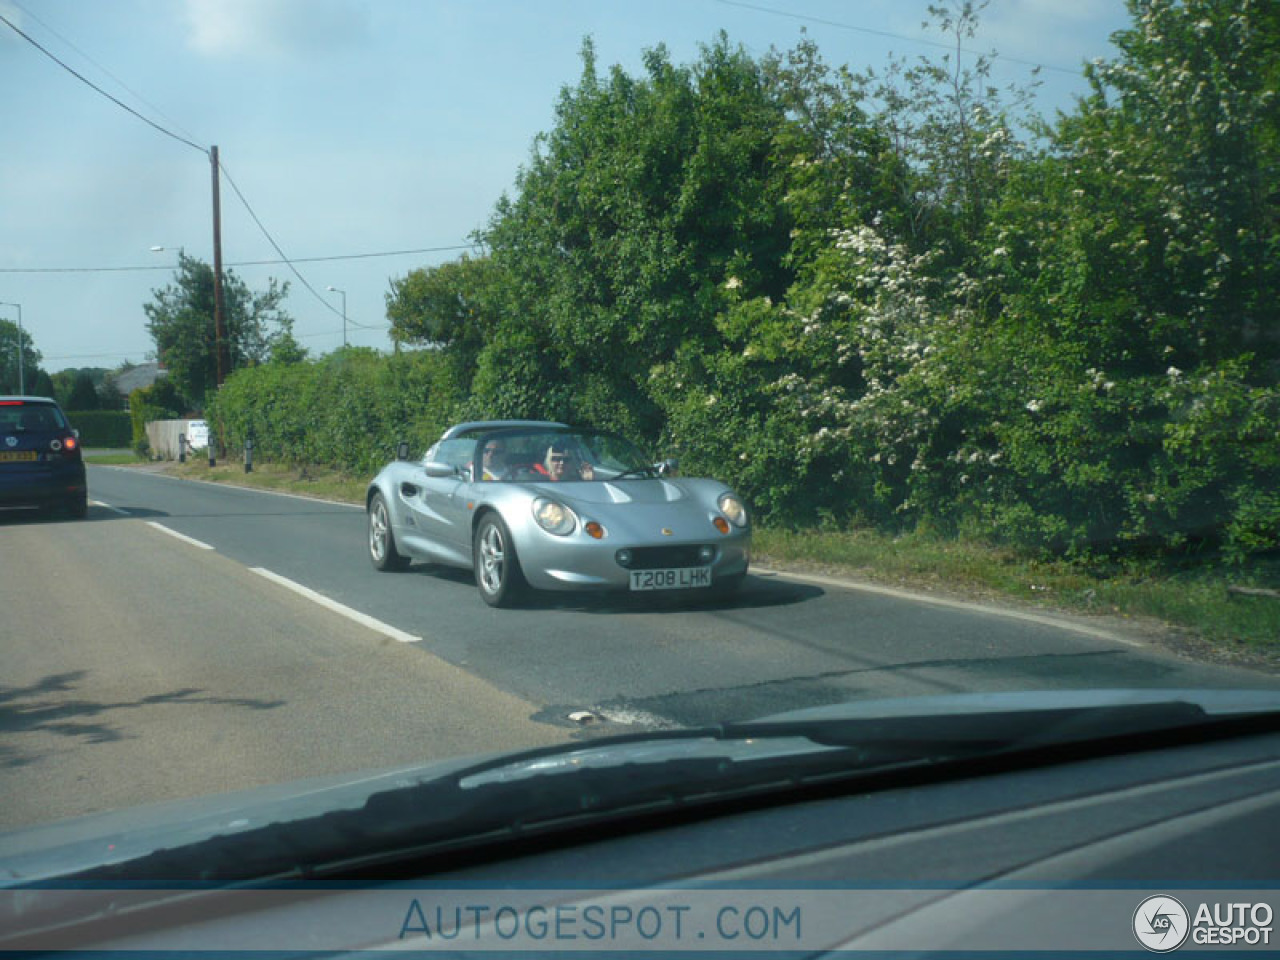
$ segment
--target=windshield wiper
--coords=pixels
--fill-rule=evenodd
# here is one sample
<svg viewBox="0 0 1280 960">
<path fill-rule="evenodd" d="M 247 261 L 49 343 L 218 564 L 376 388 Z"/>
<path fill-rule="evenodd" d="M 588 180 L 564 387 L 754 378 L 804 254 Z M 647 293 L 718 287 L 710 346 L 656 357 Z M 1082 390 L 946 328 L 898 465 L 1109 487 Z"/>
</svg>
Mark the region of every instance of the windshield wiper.
<svg viewBox="0 0 1280 960">
<path fill-rule="evenodd" d="M 1273 704 L 1216 714 L 1193 702 L 1175 700 L 886 716 L 828 716 L 822 708 L 801 715 L 688 730 L 665 731 L 539 748 L 486 760 L 420 783 L 371 795 L 362 807 L 251 829 L 88 871 L 75 878 L 98 882 L 157 878 L 224 885 L 332 876 L 401 859 L 483 847 L 565 830 L 695 811 L 771 795 L 795 797 L 796 791 L 847 783 L 901 785 L 910 776 L 945 777 L 981 764 L 1052 762 L 1167 745 L 1174 730 L 1179 742 L 1226 725 L 1233 731 L 1280 727 L 1280 712 Z"/>
</svg>

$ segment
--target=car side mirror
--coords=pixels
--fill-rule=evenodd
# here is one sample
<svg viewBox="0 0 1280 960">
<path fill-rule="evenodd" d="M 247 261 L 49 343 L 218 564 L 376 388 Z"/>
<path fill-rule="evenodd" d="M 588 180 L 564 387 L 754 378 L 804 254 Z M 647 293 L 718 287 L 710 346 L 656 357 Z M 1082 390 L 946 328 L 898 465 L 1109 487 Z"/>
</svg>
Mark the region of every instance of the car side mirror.
<svg viewBox="0 0 1280 960">
<path fill-rule="evenodd" d="M 397 460 L 406 460 L 410 459 L 410 446 L 408 440 L 400 440 L 397 446 L 396 455 Z"/>
<path fill-rule="evenodd" d="M 674 458 L 666 458 L 655 465 L 658 475 L 664 477 L 677 475 L 679 470 L 679 460 Z"/>
<path fill-rule="evenodd" d="M 424 470 L 427 476 L 431 478 L 447 478 L 457 476 L 457 471 L 455 467 L 447 463 L 433 461 L 424 464 Z"/>
</svg>

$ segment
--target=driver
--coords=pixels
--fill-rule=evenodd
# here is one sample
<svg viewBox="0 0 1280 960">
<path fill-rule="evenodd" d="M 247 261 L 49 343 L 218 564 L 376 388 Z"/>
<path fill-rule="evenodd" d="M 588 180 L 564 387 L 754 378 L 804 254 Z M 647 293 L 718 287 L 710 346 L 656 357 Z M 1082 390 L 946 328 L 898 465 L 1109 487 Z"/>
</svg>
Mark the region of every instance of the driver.
<svg viewBox="0 0 1280 960">
<path fill-rule="evenodd" d="M 482 462 L 481 481 L 497 481 L 505 469 L 505 458 L 506 452 L 504 442 L 500 439 L 490 439 L 484 444 Z"/>
<path fill-rule="evenodd" d="M 594 471 L 592 465 L 581 458 L 575 449 L 563 441 L 552 443 L 548 448 L 544 461 L 539 467 L 539 472 L 544 473 L 553 482 L 559 482 L 578 479 L 585 480 L 594 480 Z"/>
</svg>

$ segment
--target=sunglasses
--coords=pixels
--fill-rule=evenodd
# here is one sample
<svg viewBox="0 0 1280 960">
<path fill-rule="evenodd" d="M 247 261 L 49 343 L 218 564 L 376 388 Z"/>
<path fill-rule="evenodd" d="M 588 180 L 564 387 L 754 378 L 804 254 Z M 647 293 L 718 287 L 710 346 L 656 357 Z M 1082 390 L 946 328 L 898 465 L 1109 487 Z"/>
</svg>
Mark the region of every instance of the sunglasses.
<svg viewBox="0 0 1280 960">
<path fill-rule="evenodd" d="M 569 457 L 565 455 L 552 455 L 550 459 L 554 463 L 561 463 L 569 461 Z"/>
</svg>

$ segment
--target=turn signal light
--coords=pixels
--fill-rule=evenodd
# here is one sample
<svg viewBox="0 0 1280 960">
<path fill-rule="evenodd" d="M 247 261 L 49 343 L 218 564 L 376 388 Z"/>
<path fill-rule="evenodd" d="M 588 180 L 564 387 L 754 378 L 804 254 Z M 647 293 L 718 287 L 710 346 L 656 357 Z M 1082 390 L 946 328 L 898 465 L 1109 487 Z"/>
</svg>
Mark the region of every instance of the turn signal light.
<svg viewBox="0 0 1280 960">
<path fill-rule="evenodd" d="M 723 535 L 728 535 L 730 532 L 730 526 L 728 521 L 722 516 L 718 516 L 714 518 L 713 523 L 717 530 Z"/>
<path fill-rule="evenodd" d="M 594 521 L 589 521 L 584 526 L 584 530 L 593 538 L 598 540 L 603 538 L 605 534 L 604 528 L 598 523 Z"/>
</svg>

